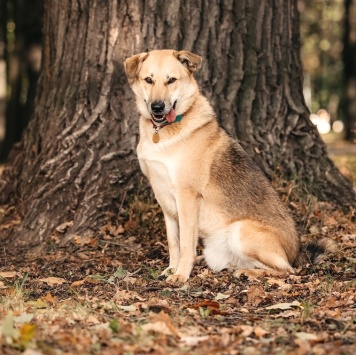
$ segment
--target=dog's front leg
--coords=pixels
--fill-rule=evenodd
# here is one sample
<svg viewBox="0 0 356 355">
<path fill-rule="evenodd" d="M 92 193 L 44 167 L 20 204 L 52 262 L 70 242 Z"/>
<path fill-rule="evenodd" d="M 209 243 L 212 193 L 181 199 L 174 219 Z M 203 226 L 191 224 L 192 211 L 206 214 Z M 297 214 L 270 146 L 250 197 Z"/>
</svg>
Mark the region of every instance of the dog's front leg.
<svg viewBox="0 0 356 355">
<path fill-rule="evenodd" d="M 178 282 L 182 283 L 186 282 L 190 275 L 196 259 L 196 250 L 198 239 L 198 227 L 199 205 L 199 201 L 196 193 L 189 190 L 184 190 L 179 193 L 177 197 L 177 202 L 179 225 L 180 260 L 179 261 L 178 267 L 174 274 L 168 277 L 166 281 L 175 283 Z"/>
<path fill-rule="evenodd" d="M 180 257 L 179 234 L 179 230 L 178 221 L 177 217 L 172 216 L 168 213 L 164 212 L 164 216 L 165 220 L 167 236 L 169 252 L 169 266 L 160 274 L 163 276 L 167 276 L 171 273 L 173 273 L 177 270 L 179 263 Z"/>
</svg>

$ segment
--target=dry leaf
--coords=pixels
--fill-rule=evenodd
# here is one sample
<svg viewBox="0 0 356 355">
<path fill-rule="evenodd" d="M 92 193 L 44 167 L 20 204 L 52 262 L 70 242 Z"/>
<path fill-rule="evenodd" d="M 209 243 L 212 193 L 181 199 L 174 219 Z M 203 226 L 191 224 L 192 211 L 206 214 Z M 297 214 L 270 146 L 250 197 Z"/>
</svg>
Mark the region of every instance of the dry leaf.
<svg viewBox="0 0 356 355">
<path fill-rule="evenodd" d="M 30 301 L 26 302 L 26 304 L 32 307 L 39 309 L 44 309 L 48 307 L 48 306 L 47 302 L 45 302 L 40 298 L 35 301 Z"/>
<path fill-rule="evenodd" d="M 56 231 L 60 233 L 65 233 L 69 227 L 70 228 L 73 224 L 75 222 L 71 221 L 68 221 L 70 222 L 65 222 L 56 227 Z"/>
<path fill-rule="evenodd" d="M 2 277 L 6 279 L 9 278 L 13 278 L 21 275 L 20 274 L 20 273 L 13 271 L 3 271 L 1 272 L 0 273 L 0 277 Z"/>
<path fill-rule="evenodd" d="M 228 295 L 220 293 L 218 293 L 214 299 L 217 301 L 219 300 L 226 299 L 230 298 L 231 296 L 230 294 Z"/>
<path fill-rule="evenodd" d="M 303 340 L 317 340 L 318 338 L 315 334 L 303 332 L 297 332 L 296 331 L 295 336 Z"/>
<path fill-rule="evenodd" d="M 292 309 L 294 307 L 304 308 L 301 305 L 300 307 L 300 302 L 296 301 L 291 302 L 293 303 L 280 303 L 270 306 L 264 308 L 270 310 L 276 309 L 280 309 L 283 310 Z"/>
<path fill-rule="evenodd" d="M 183 343 L 187 346 L 191 346 L 193 347 L 200 343 L 201 342 L 206 340 L 209 339 L 209 336 L 205 335 L 206 336 L 185 336 L 180 339 L 182 343 Z"/>
<path fill-rule="evenodd" d="M 275 315 L 270 315 L 274 318 L 286 318 L 295 317 L 295 318 L 300 316 L 300 311 L 289 311 L 285 312 L 279 313 Z"/>
<path fill-rule="evenodd" d="M 262 328 L 258 326 L 254 327 L 253 331 L 256 336 L 260 338 L 269 333 L 270 332 L 266 331 Z"/>
<path fill-rule="evenodd" d="M 193 308 L 197 309 L 206 308 L 213 312 L 211 313 L 213 314 L 220 314 L 224 313 L 219 311 L 220 305 L 217 301 L 211 300 L 206 300 L 187 306 L 187 308 Z"/>
<path fill-rule="evenodd" d="M 131 312 L 133 312 L 137 310 L 137 308 L 133 305 L 126 306 L 118 305 L 118 308 L 124 311 Z"/>
<path fill-rule="evenodd" d="M 238 332 L 239 332 L 242 337 L 246 337 L 251 335 L 253 331 L 253 327 L 248 325 L 240 325 L 235 328 Z"/>
<path fill-rule="evenodd" d="M 82 285 L 85 284 L 85 280 L 80 280 L 73 282 L 71 285 L 71 287 L 77 287 Z"/>
<path fill-rule="evenodd" d="M 57 303 L 57 297 L 53 297 L 49 291 L 44 297 L 41 297 L 42 300 L 50 304 L 54 304 Z"/>
<path fill-rule="evenodd" d="M 171 322 L 170 318 L 166 313 L 162 312 L 152 317 L 151 318 L 151 322 L 144 325 L 141 327 L 146 331 L 152 331 L 165 334 L 168 335 L 172 335 L 176 337 L 179 337 L 176 329 Z"/>
<path fill-rule="evenodd" d="M 54 277 L 49 277 L 44 279 L 40 279 L 38 280 L 47 283 L 49 286 L 60 285 L 66 282 L 66 280 L 62 278 Z"/>
<path fill-rule="evenodd" d="M 253 306 L 257 306 L 261 303 L 262 303 L 265 297 L 265 292 L 262 286 L 260 285 L 252 285 L 248 290 L 247 295 L 248 299 L 248 303 L 252 304 Z"/>
<path fill-rule="evenodd" d="M 36 329 L 36 325 L 26 323 L 20 328 L 20 332 L 18 342 L 22 345 L 26 345 L 34 338 Z"/>
<path fill-rule="evenodd" d="M 14 317 L 14 321 L 17 323 L 30 323 L 32 320 L 34 315 L 29 313 L 26 313 L 26 312 Z"/>
<path fill-rule="evenodd" d="M 274 278 L 270 278 L 266 280 L 268 281 L 267 282 L 271 285 L 274 285 L 283 286 L 287 284 L 285 283 L 284 280 Z"/>
<path fill-rule="evenodd" d="M 173 334 L 169 328 L 164 322 L 159 321 L 154 323 L 149 323 L 142 325 L 142 329 L 147 332 L 150 331 L 161 333 L 168 335 L 173 335 Z"/>
<path fill-rule="evenodd" d="M 82 246 L 87 245 L 85 244 L 91 245 L 95 245 L 96 240 L 87 236 L 83 236 L 75 235 L 73 239 L 75 244 Z"/>
</svg>

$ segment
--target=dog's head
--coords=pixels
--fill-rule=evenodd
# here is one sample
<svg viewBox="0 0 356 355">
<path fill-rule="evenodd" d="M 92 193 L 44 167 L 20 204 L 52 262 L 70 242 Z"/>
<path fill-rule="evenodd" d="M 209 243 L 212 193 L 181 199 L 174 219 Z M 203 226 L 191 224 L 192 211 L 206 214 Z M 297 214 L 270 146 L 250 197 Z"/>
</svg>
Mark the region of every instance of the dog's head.
<svg viewBox="0 0 356 355">
<path fill-rule="evenodd" d="M 162 50 L 152 51 L 152 52 L 137 54 L 125 60 L 124 64 L 127 77 L 137 99 L 137 105 L 140 112 L 143 116 L 154 120 L 158 125 L 165 121 L 173 122 L 177 116 L 185 113 L 193 103 L 195 95 L 199 92 L 196 82 L 192 74 L 201 67 L 202 57 L 186 51 Z"/>
</svg>

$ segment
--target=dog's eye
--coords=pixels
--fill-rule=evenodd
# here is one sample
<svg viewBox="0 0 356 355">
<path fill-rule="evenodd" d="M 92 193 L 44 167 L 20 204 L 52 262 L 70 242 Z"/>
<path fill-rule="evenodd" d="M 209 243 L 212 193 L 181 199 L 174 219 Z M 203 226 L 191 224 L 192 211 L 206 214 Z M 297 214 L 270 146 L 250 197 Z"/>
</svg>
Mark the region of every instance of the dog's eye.
<svg viewBox="0 0 356 355">
<path fill-rule="evenodd" d="M 153 80 L 150 78 L 152 77 L 148 77 L 144 79 L 146 82 L 146 83 L 151 84 L 153 84 Z"/>
<path fill-rule="evenodd" d="M 177 79 L 172 77 L 171 79 L 170 77 L 167 83 L 170 84 L 174 83 Z"/>
</svg>

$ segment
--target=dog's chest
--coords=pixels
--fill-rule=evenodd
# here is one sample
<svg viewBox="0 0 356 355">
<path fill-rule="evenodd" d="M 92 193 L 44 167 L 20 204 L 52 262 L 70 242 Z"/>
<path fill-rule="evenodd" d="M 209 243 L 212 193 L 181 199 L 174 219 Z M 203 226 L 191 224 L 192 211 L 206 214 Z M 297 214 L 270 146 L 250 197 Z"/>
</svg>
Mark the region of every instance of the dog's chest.
<svg viewBox="0 0 356 355">
<path fill-rule="evenodd" d="M 176 189 L 178 177 L 177 175 L 178 169 L 178 163 L 175 156 L 163 154 L 155 149 L 149 149 L 149 146 L 139 145 L 137 151 L 140 165 L 143 172 L 148 178 L 155 194 L 157 200 L 163 209 L 173 214 L 177 214 L 176 199 Z"/>
</svg>

